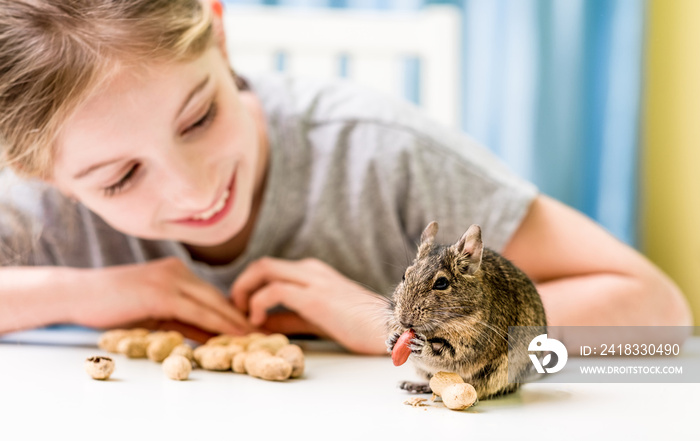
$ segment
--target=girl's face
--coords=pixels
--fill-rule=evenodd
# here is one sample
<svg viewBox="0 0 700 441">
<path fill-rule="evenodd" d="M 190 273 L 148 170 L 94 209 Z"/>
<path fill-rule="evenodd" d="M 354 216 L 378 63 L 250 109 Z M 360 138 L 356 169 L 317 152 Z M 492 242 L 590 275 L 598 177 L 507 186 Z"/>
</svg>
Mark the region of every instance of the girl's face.
<svg viewBox="0 0 700 441">
<path fill-rule="evenodd" d="M 218 48 L 213 48 L 192 62 L 148 66 L 137 73 L 122 71 L 80 107 L 67 123 L 59 136 L 53 182 L 64 193 L 77 199 L 119 231 L 142 238 L 175 240 L 198 246 L 212 246 L 224 243 L 240 232 L 250 216 L 253 197 L 262 185 L 265 168 L 265 144 L 259 134 L 264 124 L 253 97 L 236 89 L 228 64 Z"/>
</svg>

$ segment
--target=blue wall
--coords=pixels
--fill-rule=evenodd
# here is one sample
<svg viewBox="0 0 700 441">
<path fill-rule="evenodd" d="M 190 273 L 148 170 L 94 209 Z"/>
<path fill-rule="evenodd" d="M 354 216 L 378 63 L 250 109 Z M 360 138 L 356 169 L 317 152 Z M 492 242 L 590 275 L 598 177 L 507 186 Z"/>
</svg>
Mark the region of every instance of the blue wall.
<svg viewBox="0 0 700 441">
<path fill-rule="evenodd" d="M 368 8 L 381 9 L 418 9 L 430 3 L 452 4 L 459 9 L 463 19 L 463 82 L 461 102 L 462 128 L 494 151 L 519 174 L 534 182 L 541 191 L 578 209 L 599 222 L 618 238 L 636 246 L 637 224 L 637 182 L 642 52 L 646 2 L 642 0 L 465 0 L 461 1 L 383 0 L 228 0 L 232 4 L 274 4 L 298 7 Z M 406 68 L 415 75 L 416 65 L 408 59 Z M 408 87 L 406 94 L 408 99 L 416 99 Z"/>
</svg>

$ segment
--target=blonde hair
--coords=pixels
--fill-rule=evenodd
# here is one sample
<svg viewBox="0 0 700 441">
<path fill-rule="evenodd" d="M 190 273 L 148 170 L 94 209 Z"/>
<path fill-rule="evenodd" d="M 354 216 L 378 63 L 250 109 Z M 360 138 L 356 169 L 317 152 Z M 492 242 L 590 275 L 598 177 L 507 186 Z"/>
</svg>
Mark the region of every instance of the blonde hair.
<svg viewBox="0 0 700 441">
<path fill-rule="evenodd" d="M 0 0 L 0 166 L 10 166 L 21 176 L 47 178 L 51 176 L 53 145 L 62 125 L 80 103 L 89 97 L 119 67 L 157 61 L 184 61 L 202 54 L 213 43 L 212 12 L 197 0 Z"/>
</svg>

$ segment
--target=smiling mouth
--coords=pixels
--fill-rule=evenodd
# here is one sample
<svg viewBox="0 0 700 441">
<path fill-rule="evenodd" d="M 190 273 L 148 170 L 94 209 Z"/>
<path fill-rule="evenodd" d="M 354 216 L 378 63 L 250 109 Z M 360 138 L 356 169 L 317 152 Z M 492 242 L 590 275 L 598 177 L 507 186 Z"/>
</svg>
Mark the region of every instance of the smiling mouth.
<svg viewBox="0 0 700 441">
<path fill-rule="evenodd" d="M 236 173 L 235 170 L 227 187 L 223 191 L 219 198 L 209 209 L 186 218 L 174 221 L 177 223 L 183 225 L 195 227 L 207 227 L 216 224 L 230 212 L 235 194 L 234 188 L 235 188 Z"/>
<path fill-rule="evenodd" d="M 224 191 L 220 199 L 216 203 L 213 207 L 206 211 L 196 215 L 192 216 L 191 219 L 196 220 L 207 220 L 211 218 L 218 213 L 225 207 L 227 202 L 230 195 L 229 189 L 227 187 Z"/>
</svg>

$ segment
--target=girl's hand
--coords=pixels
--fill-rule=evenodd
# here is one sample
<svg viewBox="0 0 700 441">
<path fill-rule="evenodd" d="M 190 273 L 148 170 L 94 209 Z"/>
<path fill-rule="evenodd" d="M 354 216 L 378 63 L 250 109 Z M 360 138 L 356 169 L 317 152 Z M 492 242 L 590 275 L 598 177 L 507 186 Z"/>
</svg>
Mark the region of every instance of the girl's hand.
<svg viewBox="0 0 700 441">
<path fill-rule="evenodd" d="M 289 261 L 272 258 L 263 258 L 251 264 L 239 277 L 232 287 L 231 299 L 239 310 L 248 314 L 251 324 L 284 333 L 309 333 L 333 339 L 351 351 L 362 353 L 382 354 L 386 352 L 384 341 L 386 336 L 387 300 L 351 281 L 326 264 L 316 259 L 306 259 L 299 261 Z M 281 305 L 293 311 L 275 314 L 267 313 L 270 309 Z"/>
<path fill-rule="evenodd" d="M 227 333 L 232 334 L 244 334 L 254 330 L 242 314 L 234 308 L 221 292 L 211 285 L 201 280 L 190 271 L 183 262 L 176 258 L 167 258 L 146 263 L 109 267 L 97 270 L 83 270 L 84 285 L 79 287 L 80 291 L 75 293 L 72 322 L 98 328 L 109 328 L 135 325 L 159 329 L 177 329 L 190 338 L 202 340 L 211 334 Z"/>
</svg>

